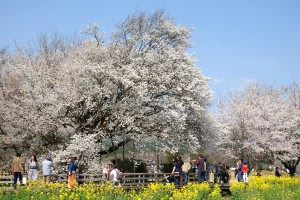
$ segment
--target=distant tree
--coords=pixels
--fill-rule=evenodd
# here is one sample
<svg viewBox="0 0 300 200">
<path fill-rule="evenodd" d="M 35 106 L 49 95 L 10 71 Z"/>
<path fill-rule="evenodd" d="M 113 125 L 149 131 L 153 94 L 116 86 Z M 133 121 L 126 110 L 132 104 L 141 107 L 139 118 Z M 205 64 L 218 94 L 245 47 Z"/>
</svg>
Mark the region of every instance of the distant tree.
<svg viewBox="0 0 300 200">
<path fill-rule="evenodd" d="M 219 145 L 230 154 L 248 161 L 254 166 L 257 160 L 262 158 L 266 155 L 276 158 L 289 170 L 291 176 L 295 176 L 295 171 L 300 159 L 300 140 L 299 136 L 300 126 L 300 92 L 298 84 L 293 84 L 288 87 L 282 87 L 278 88 L 273 86 L 268 86 L 257 83 L 251 83 L 242 90 L 231 94 L 228 101 L 221 101 L 220 108 L 215 117 L 219 131 Z"/>
</svg>

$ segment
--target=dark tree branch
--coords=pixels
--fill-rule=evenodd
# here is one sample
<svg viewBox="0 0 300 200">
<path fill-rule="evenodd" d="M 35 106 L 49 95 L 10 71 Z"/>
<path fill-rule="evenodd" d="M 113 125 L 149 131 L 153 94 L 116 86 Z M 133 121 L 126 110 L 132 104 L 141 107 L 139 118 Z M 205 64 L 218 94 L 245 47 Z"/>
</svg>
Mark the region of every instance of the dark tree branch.
<svg viewBox="0 0 300 200">
<path fill-rule="evenodd" d="M 97 153 L 96 152 L 96 157 L 100 157 L 99 156 L 111 153 L 117 150 L 121 147 L 134 140 L 132 139 L 128 138 L 123 141 L 119 142 L 119 143 L 114 145 L 110 147 L 106 150 L 101 151 Z"/>
</svg>

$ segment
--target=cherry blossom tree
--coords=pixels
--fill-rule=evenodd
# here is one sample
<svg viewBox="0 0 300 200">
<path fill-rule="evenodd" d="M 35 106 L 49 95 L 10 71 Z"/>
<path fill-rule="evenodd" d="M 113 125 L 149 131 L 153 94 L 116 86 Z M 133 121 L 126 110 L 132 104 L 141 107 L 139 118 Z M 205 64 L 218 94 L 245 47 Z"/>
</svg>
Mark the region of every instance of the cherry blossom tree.
<svg viewBox="0 0 300 200">
<path fill-rule="evenodd" d="M 68 51 L 72 48 L 72 44 L 62 39 L 56 33 L 53 36 L 39 35 L 36 45 L 36 49 L 29 47 L 17 46 L 17 51 L 13 54 L 6 53 L 1 56 L 2 60 L 0 70 L 0 82 L 1 92 L 0 97 L 1 117 L 0 121 L 1 131 L 1 146 L 3 149 L 12 148 L 16 151 L 24 151 L 43 152 L 43 148 L 47 148 L 48 145 L 53 145 L 60 141 L 64 141 L 59 130 L 59 123 L 57 116 L 60 92 L 54 87 L 58 79 L 58 73 L 60 65 L 67 56 Z"/>
<path fill-rule="evenodd" d="M 300 156 L 300 139 L 299 135 L 300 121 L 299 115 L 300 111 L 299 107 L 300 97 L 299 85 L 293 84 L 288 87 L 279 87 L 263 85 L 258 83 L 250 83 L 241 91 L 231 93 L 228 101 L 221 101 L 219 110 L 215 115 L 219 132 L 219 144 L 231 154 L 245 159 L 249 161 L 253 164 L 262 156 L 267 155 L 278 159 L 289 171 L 292 177 L 294 176 L 296 168 L 299 162 Z"/>
<path fill-rule="evenodd" d="M 82 160 L 113 152 L 120 147 L 134 140 L 139 143 L 155 140 L 163 147 L 175 150 L 187 145 L 194 149 L 198 147 L 202 132 L 198 132 L 205 125 L 207 114 L 207 107 L 210 101 L 211 92 L 208 88 L 207 78 L 202 75 L 196 64 L 195 58 L 188 54 L 187 50 L 190 46 L 191 29 L 177 24 L 160 10 L 152 14 L 138 13 L 129 17 L 123 22 L 117 25 L 115 30 L 107 42 L 102 41 L 104 37 L 97 25 L 91 25 L 82 32 L 93 37 L 74 43 L 69 43 L 55 35 L 52 39 L 41 35 L 38 39 L 38 49 L 21 48 L 14 54 L 1 54 L 1 77 L 0 81 L 2 92 L 0 98 L 1 116 L 0 120 L 1 134 L 1 148 L 13 148 L 17 151 L 55 152 L 56 155 L 82 155 Z M 87 144 L 88 140 L 92 149 L 86 150 Z M 191 119 L 200 119 L 199 124 Z M 83 142 L 77 138 L 85 138 Z M 188 126 L 193 123 L 193 128 Z"/>
</svg>

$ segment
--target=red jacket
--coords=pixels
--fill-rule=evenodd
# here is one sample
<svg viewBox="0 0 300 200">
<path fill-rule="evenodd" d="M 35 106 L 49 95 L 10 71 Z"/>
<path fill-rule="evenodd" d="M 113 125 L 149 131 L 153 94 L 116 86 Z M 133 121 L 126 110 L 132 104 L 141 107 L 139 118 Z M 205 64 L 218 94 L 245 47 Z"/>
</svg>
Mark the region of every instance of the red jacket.
<svg viewBox="0 0 300 200">
<path fill-rule="evenodd" d="M 248 172 L 248 168 L 246 164 L 243 164 L 242 167 L 242 171 L 243 173 L 247 173 Z"/>
</svg>

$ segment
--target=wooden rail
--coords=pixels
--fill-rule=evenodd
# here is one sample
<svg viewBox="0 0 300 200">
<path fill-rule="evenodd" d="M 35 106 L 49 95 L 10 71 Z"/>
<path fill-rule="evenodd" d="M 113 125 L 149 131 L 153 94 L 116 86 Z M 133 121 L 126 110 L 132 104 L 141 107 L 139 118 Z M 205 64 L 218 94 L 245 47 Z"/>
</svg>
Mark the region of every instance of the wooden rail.
<svg viewBox="0 0 300 200">
<path fill-rule="evenodd" d="M 172 175 L 169 173 L 122 173 L 120 176 L 120 182 L 124 189 L 134 189 L 138 187 L 139 186 L 145 186 L 151 183 L 163 183 L 163 184 L 167 183 L 167 181 L 166 177 Z M 102 182 L 106 181 L 106 180 L 102 178 L 102 174 L 77 174 L 76 177 L 78 183 L 81 184 L 86 183 L 91 181 L 95 183 L 95 184 L 99 184 Z M 5 191 L 14 189 L 13 188 L 13 177 L 14 176 L 11 175 L 7 176 L 0 176 L 0 187 Z M 51 177 L 51 182 L 67 182 L 69 177 L 65 174 L 53 174 Z M 194 173 L 190 173 L 189 176 L 189 182 L 197 182 L 197 178 Z M 221 189 L 229 189 L 229 185 L 226 186 L 222 185 Z M 27 175 L 22 176 L 27 179 Z M 42 178 L 41 174 L 38 178 Z M 213 185 L 213 183 L 210 184 Z"/>
</svg>

